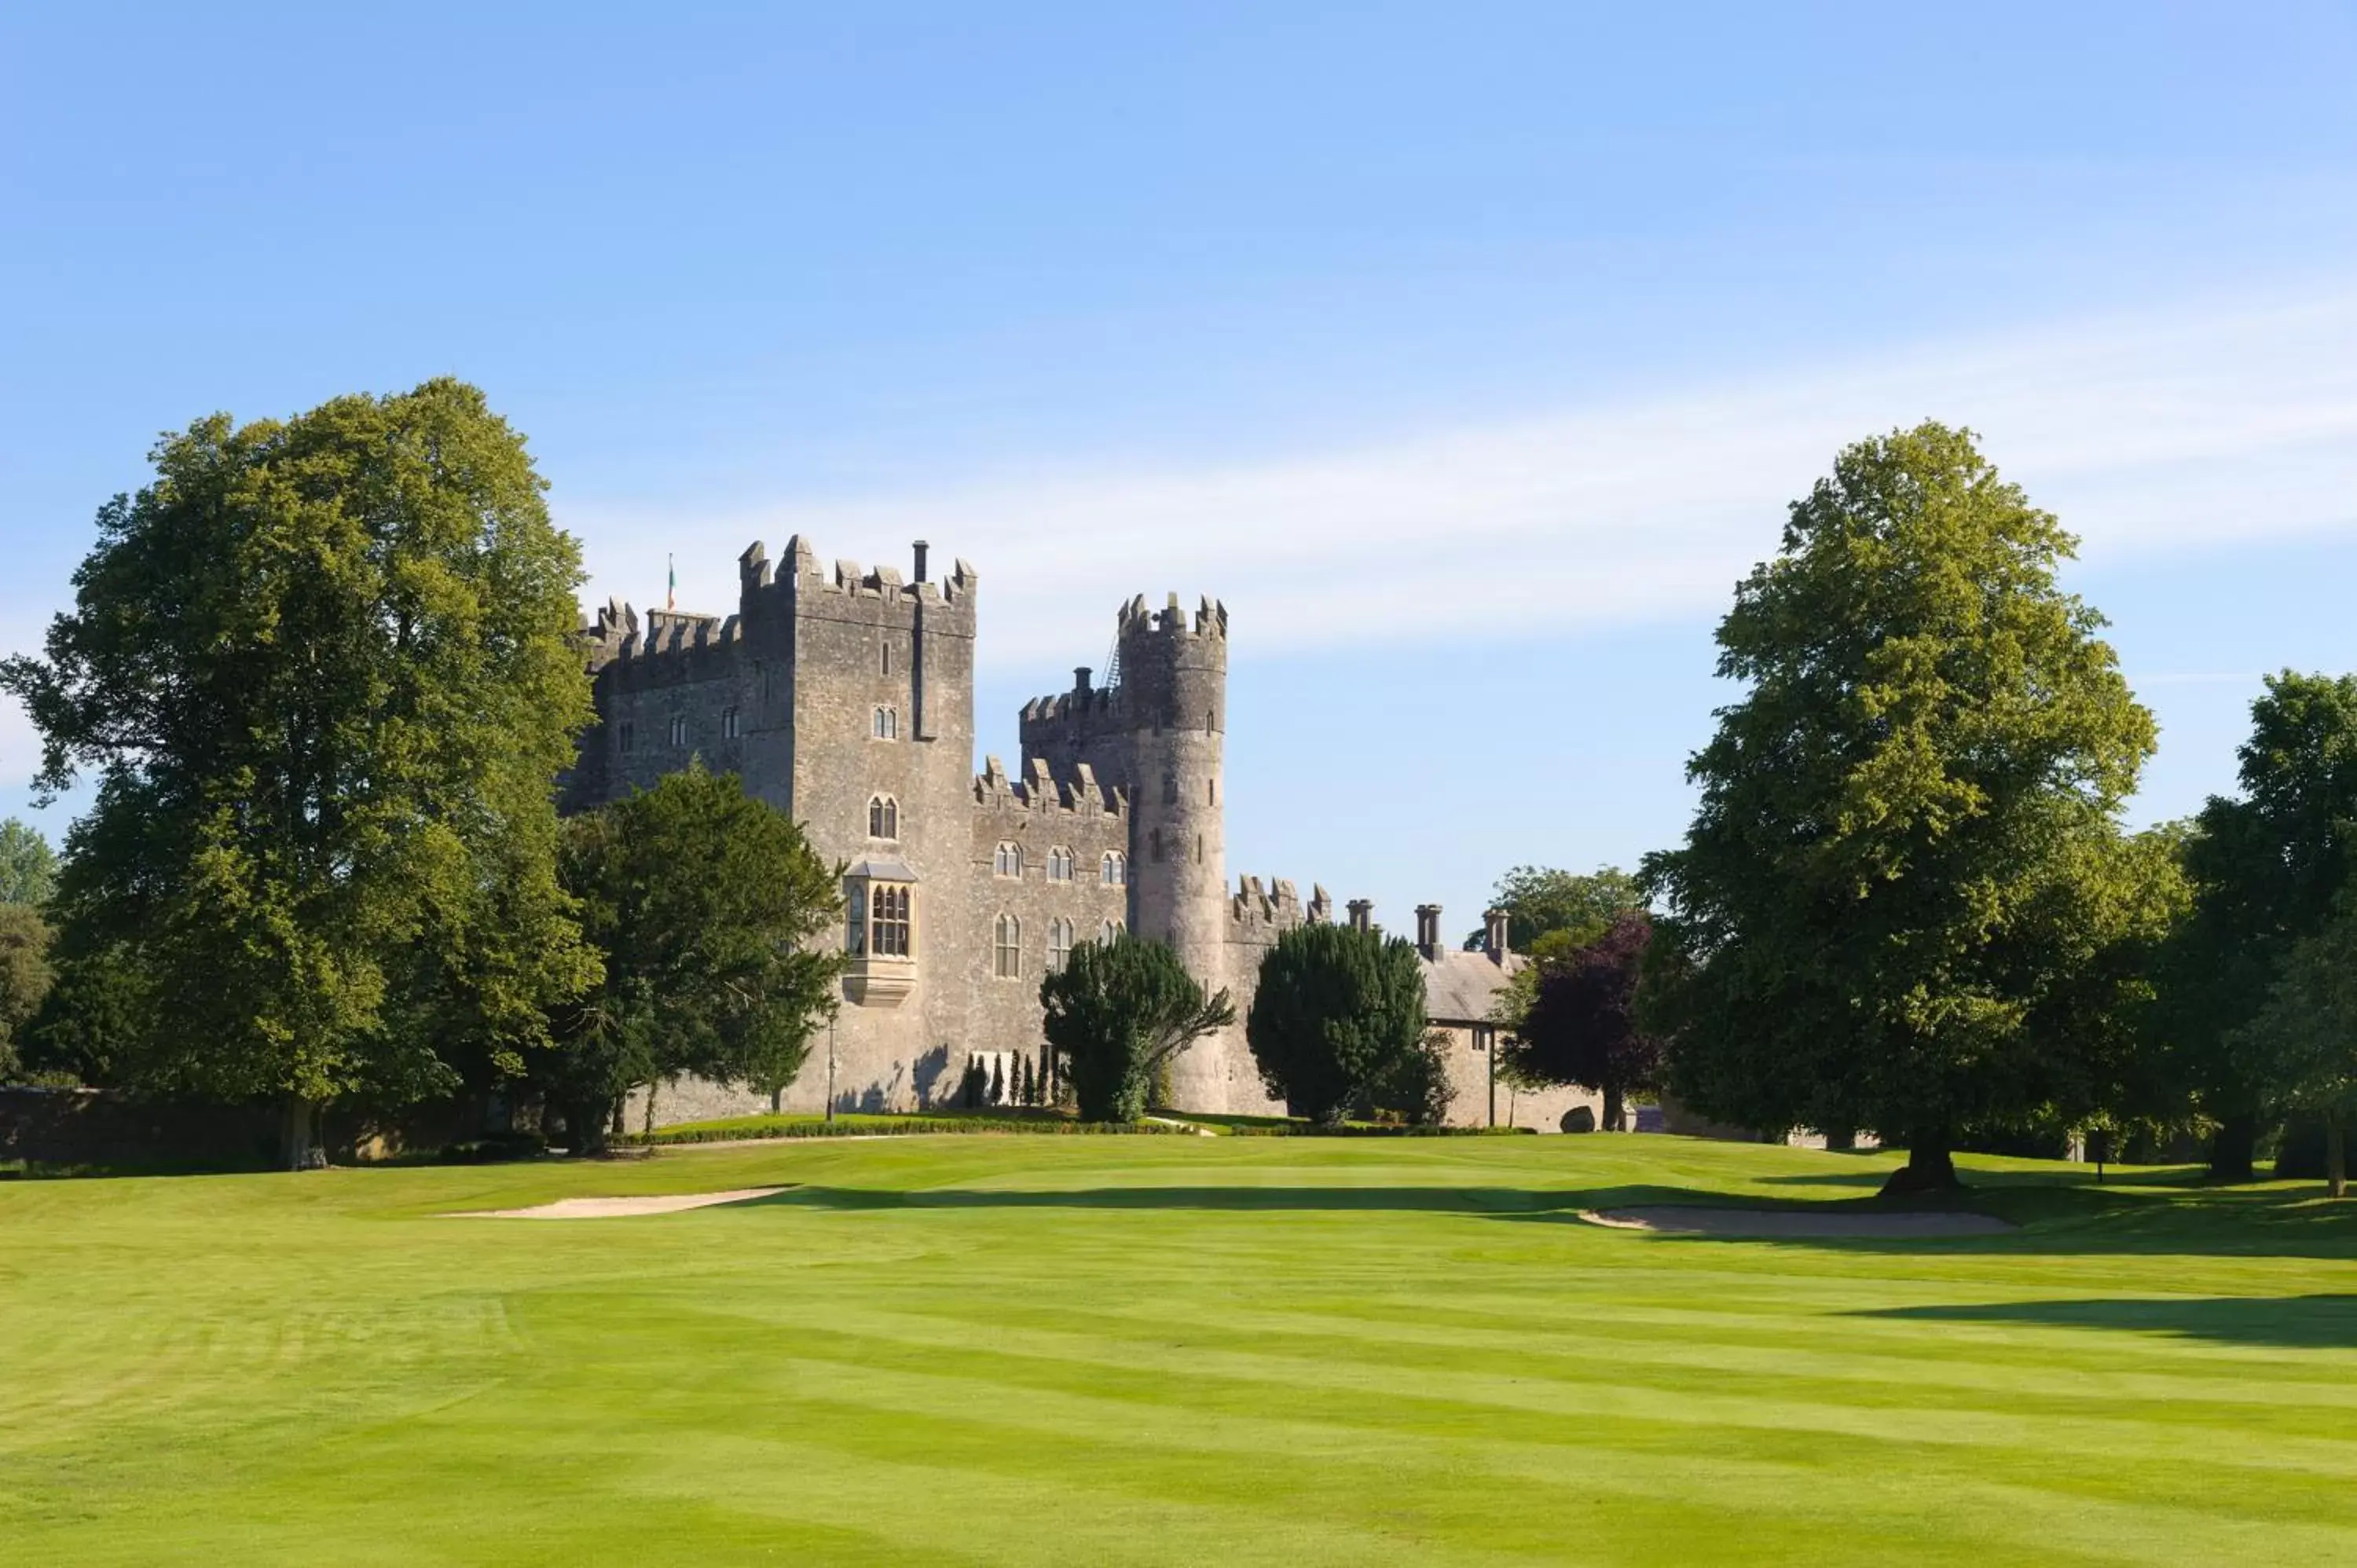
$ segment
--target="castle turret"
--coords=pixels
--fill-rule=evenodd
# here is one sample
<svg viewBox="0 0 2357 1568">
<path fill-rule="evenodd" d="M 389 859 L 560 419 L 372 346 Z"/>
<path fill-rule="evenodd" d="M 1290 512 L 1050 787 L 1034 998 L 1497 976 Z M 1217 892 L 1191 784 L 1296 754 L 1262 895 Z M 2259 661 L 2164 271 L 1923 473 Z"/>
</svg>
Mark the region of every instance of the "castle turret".
<svg viewBox="0 0 2357 1568">
<path fill-rule="evenodd" d="M 1168 943 L 1207 990 L 1227 984 L 1224 965 L 1228 898 L 1224 865 L 1222 785 L 1227 650 L 1225 609 L 1206 599 L 1191 618 L 1172 595 L 1165 610 L 1150 612 L 1142 597 L 1133 600 L 1121 618 L 1117 637 L 1121 714 L 1131 755 L 1134 854 L 1132 901 L 1135 930 Z M 1186 1105 L 1224 1104 L 1224 1070 L 1207 1052 L 1183 1056 L 1174 1090 Z M 1220 1081 L 1189 1084 L 1187 1079 L 1215 1073 Z"/>
<path fill-rule="evenodd" d="M 1141 596 L 1122 607 L 1117 621 L 1114 666 L 1103 686 L 1091 686 L 1091 671 L 1077 670 L 1071 692 L 1028 703 L 1021 717 L 1024 757 L 1047 759 L 1059 773 L 1083 763 L 1125 789 L 1131 806 L 1130 903 L 1132 929 L 1168 944 L 1208 991 L 1233 984 L 1226 965 L 1231 898 L 1225 883 L 1222 788 L 1228 618 L 1224 606 L 1206 597 L 1191 616 L 1172 594 L 1165 609 L 1152 610 Z M 1182 1056 L 1171 1085 L 1181 1104 L 1197 1109 L 1224 1109 L 1239 1069 L 1229 1043 L 1206 1041 Z"/>
</svg>

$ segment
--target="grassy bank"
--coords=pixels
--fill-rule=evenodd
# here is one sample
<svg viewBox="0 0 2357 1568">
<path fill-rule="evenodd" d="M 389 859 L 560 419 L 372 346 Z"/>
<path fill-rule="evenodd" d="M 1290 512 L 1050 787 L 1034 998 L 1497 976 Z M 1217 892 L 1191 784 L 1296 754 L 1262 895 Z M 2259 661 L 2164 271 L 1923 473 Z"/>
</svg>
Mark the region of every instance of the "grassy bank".
<svg viewBox="0 0 2357 1568">
<path fill-rule="evenodd" d="M 2023 1224 L 2009 1235 L 1908 1242 L 1684 1240 L 1590 1227 L 1580 1210 L 1641 1203 L 1866 1205 L 1889 1158 L 1639 1137 L 1405 1140 L 920 1137 L 663 1152 L 642 1161 L 0 1185 L 0 1556 L 29 1563 L 1069 1562 L 1095 1563 L 1817 1563 L 1856 1555 L 1914 1563 L 2352 1561 L 2357 1549 L 2357 1217 L 2305 1187 L 2203 1190 L 2184 1172 L 2129 1171 L 2099 1190 L 2071 1167 L 1975 1160 L 1976 1205 Z M 780 1186 L 776 1197 L 673 1216 L 575 1222 L 447 1219 L 568 1197 Z"/>
</svg>

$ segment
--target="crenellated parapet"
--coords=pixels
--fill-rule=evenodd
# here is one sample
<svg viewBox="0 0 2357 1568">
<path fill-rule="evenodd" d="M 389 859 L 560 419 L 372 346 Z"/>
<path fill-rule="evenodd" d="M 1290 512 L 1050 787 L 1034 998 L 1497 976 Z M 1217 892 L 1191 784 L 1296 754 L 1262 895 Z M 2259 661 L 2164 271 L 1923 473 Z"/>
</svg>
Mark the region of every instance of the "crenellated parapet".
<svg viewBox="0 0 2357 1568">
<path fill-rule="evenodd" d="M 1228 628 L 1228 613 L 1223 603 L 1203 596 L 1191 618 L 1182 607 L 1177 593 L 1170 593 L 1165 608 L 1151 610 L 1144 595 L 1136 596 L 1118 612 L 1116 635 L 1123 638 L 1149 635 L 1183 636 L 1225 639 Z"/>
<path fill-rule="evenodd" d="M 1242 875 L 1236 892 L 1229 898 L 1227 942 L 1255 947 L 1272 946 L 1281 931 L 1307 924 L 1331 923 L 1332 901 L 1323 886 L 1314 884 L 1311 897 L 1305 903 L 1299 897 L 1294 880 L 1272 877 L 1265 886 L 1258 876 Z"/>
<path fill-rule="evenodd" d="M 1019 776 L 1010 776 L 996 755 L 985 757 L 985 769 L 974 777 L 973 798 L 977 809 L 1003 816 L 1021 814 L 1112 819 L 1117 822 L 1126 816 L 1127 798 L 1122 789 L 1101 786 L 1089 764 L 1080 764 L 1060 778 L 1045 759 L 1032 759 Z"/>
<path fill-rule="evenodd" d="M 720 678 L 729 673 L 742 633 L 740 618 L 651 609 L 643 617 L 626 602 L 611 598 L 576 634 L 591 675 L 617 691 L 641 691 Z"/>
<path fill-rule="evenodd" d="M 823 564 L 811 542 L 797 534 L 788 540 L 778 560 L 772 564 L 762 542 L 755 540 L 739 556 L 740 613 L 751 621 L 800 613 L 827 617 L 853 614 L 913 623 L 920 614 L 931 630 L 972 632 L 979 575 L 968 561 L 957 558 L 948 575 L 935 581 L 927 571 L 927 545 L 915 546 L 914 577 L 905 577 L 898 568 L 878 564 L 868 568 L 847 557 Z"/>
</svg>

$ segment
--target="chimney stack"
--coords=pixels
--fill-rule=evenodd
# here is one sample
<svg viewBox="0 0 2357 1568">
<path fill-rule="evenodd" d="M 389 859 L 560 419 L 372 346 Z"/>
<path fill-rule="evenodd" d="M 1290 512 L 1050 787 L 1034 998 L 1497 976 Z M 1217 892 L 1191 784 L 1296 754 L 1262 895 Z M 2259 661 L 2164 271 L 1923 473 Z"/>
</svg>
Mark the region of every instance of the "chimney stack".
<svg viewBox="0 0 2357 1568">
<path fill-rule="evenodd" d="M 1091 690 L 1092 667 L 1075 667 L 1075 693 L 1085 693 Z"/>
<path fill-rule="evenodd" d="M 1372 929 L 1371 917 L 1372 903 L 1368 899 L 1361 898 L 1349 901 L 1347 907 L 1350 929 L 1362 932 Z"/>
<path fill-rule="evenodd" d="M 1416 945 L 1426 961 L 1437 961 L 1441 952 L 1440 925 L 1441 907 L 1436 904 L 1424 904 L 1416 907 L 1417 931 Z"/>
<path fill-rule="evenodd" d="M 914 565 L 913 580 L 917 583 L 924 583 L 927 579 L 929 542 L 920 539 L 913 542 Z"/>
<path fill-rule="evenodd" d="M 1485 912 L 1485 950 L 1494 963 L 1503 967 L 1509 953 L 1509 914 L 1504 908 L 1491 908 Z"/>
</svg>

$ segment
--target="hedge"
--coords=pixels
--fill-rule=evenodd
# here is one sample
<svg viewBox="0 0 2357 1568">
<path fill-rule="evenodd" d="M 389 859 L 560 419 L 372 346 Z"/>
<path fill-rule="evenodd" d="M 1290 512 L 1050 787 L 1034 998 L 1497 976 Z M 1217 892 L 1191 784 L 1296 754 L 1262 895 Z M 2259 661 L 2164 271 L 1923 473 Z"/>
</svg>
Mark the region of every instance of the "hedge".
<svg viewBox="0 0 2357 1568">
<path fill-rule="evenodd" d="M 1048 1118 L 1033 1119 L 910 1116 L 830 1122 L 815 1119 L 751 1118 L 733 1122 L 688 1124 L 618 1137 L 615 1144 L 634 1146 L 680 1145 L 750 1139 L 756 1140 L 922 1134 L 1146 1135 L 1197 1135 L 1192 1127 L 1153 1123 L 1094 1123 Z"/>
</svg>

